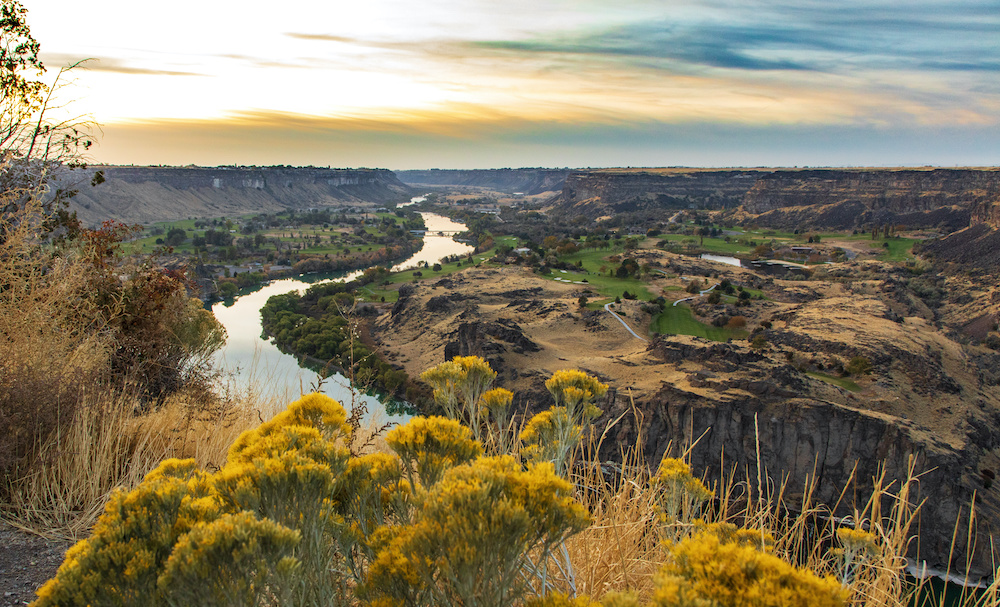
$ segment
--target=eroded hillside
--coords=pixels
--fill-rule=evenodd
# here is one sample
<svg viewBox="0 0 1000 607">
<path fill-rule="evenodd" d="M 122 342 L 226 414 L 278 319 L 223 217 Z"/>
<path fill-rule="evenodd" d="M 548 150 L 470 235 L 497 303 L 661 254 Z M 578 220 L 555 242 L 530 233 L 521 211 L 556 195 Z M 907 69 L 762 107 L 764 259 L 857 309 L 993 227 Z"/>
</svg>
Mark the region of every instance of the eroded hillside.
<svg viewBox="0 0 1000 607">
<path fill-rule="evenodd" d="M 59 187 L 78 189 L 78 194 L 71 199 L 70 207 L 86 225 L 98 225 L 107 218 L 129 223 L 148 223 L 156 221 L 172 221 L 194 217 L 230 217 L 242 214 L 345 205 L 376 206 L 405 201 L 412 195 L 409 188 L 386 169 L 341 169 L 276 167 L 104 167 L 90 167 L 103 173 L 104 182 L 94 186 L 81 182 L 80 171 L 65 172 L 60 176 Z"/>
<path fill-rule="evenodd" d="M 776 478 L 788 477 L 790 495 L 800 492 L 807 478 L 817 479 L 816 498 L 834 503 L 852 474 L 862 487 L 884 466 L 892 478 L 904 478 L 912 456 L 922 477 L 921 556 L 939 566 L 946 557 L 955 520 L 966 515 L 975 495 L 981 539 L 1000 532 L 1000 489 L 990 481 L 1000 465 L 1000 353 L 973 343 L 961 329 L 977 318 L 991 317 L 994 328 L 1000 311 L 1000 290 L 988 283 L 972 288 L 965 279 L 924 276 L 878 262 L 836 264 L 814 280 L 787 281 L 728 266 L 651 251 L 640 253 L 651 266 L 664 269 L 650 289 L 673 300 L 685 276 L 708 276 L 759 289 L 765 298 L 740 309 L 697 301 L 692 306 L 705 322 L 721 314 L 746 319 L 747 338 L 718 343 L 690 336 L 650 336 L 644 302 L 625 300 L 616 308 L 643 339 L 636 339 L 606 311 L 581 309 L 577 302 L 588 286 L 546 278 L 514 266 L 471 268 L 436 282 L 404 286 L 394 307 L 377 318 L 375 336 L 388 356 L 413 375 L 456 354 L 485 356 L 500 373 L 499 383 L 518 392 L 519 406 L 531 410 L 548 405 L 543 383 L 555 370 L 575 367 L 596 375 L 613 386 L 600 425 L 621 417 L 605 446 L 612 458 L 620 446 L 641 439 L 651 462 L 700 438 L 690 455 L 698 470 L 720 470 L 723 464 L 756 471 L 758 437 L 762 463 Z M 855 357 L 871 363 L 871 373 L 840 377 Z M 989 570 L 988 545 L 981 543 L 974 558 L 979 571 Z M 640 432 L 631 409 L 633 403 L 644 423 Z"/>
<path fill-rule="evenodd" d="M 786 169 L 604 169 L 571 173 L 555 206 L 561 212 L 597 217 L 624 212 L 694 209 L 729 210 L 724 219 L 730 221 L 786 229 L 861 229 L 873 225 L 899 225 L 957 230 L 968 226 L 975 208 L 1000 200 L 1000 171 L 993 169 L 866 169 Z"/>
</svg>

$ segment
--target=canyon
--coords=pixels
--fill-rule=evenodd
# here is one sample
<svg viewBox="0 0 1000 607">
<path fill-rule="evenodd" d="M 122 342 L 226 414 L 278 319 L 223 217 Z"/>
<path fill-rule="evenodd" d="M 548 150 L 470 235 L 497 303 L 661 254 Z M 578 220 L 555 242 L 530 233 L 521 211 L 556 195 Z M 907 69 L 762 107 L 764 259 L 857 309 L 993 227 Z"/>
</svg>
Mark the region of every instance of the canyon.
<svg viewBox="0 0 1000 607">
<path fill-rule="evenodd" d="M 339 169 L 304 167 L 158 167 L 91 166 L 86 172 L 65 170 L 57 176 L 55 187 L 77 189 L 77 194 L 71 199 L 70 207 L 86 225 L 99 225 L 104 219 L 114 219 L 127 223 L 147 223 L 206 217 L 229 217 L 253 213 L 324 207 L 360 207 L 391 206 L 409 199 L 413 194 L 410 188 L 398 180 L 392 172 L 384 169 Z M 90 174 L 101 171 L 105 182 L 90 186 Z"/>
<path fill-rule="evenodd" d="M 968 226 L 973 217 L 983 218 L 996 211 L 995 203 L 1000 199 L 1000 171 L 993 169 L 742 169 L 718 170 L 679 169 L 607 169 L 570 172 L 562 192 L 551 204 L 561 212 L 585 215 L 592 218 L 626 212 L 646 212 L 693 209 L 719 210 L 722 220 L 782 229 L 863 229 L 867 226 L 898 225 L 954 231 Z"/>
<path fill-rule="evenodd" d="M 808 280 L 786 279 L 651 249 L 638 249 L 636 258 L 666 272 L 651 280 L 651 292 L 676 299 L 680 276 L 711 276 L 762 291 L 766 298 L 729 313 L 745 316 L 750 337 L 719 342 L 683 335 L 649 334 L 650 316 L 641 300 L 624 300 L 614 308 L 644 338 L 634 338 L 608 312 L 580 308 L 578 298 L 588 293 L 584 273 L 569 272 L 565 283 L 518 266 L 469 268 L 436 281 L 402 285 L 398 302 L 386 306 L 371 328 L 377 347 L 411 376 L 456 355 L 482 355 L 498 372 L 497 384 L 514 391 L 516 408 L 528 415 L 551 404 L 543 382 L 560 368 L 579 368 L 611 384 L 594 431 L 603 437 L 602 458 L 617 461 L 623 447 L 639 444 L 652 467 L 665 455 L 679 456 L 687 452 L 693 467 L 713 482 L 732 470 L 738 478 L 755 479 L 759 470 L 775 484 L 786 483 L 785 506 L 791 510 L 805 508 L 803 496 L 832 506 L 846 488 L 848 497 L 830 515 L 852 514 L 851 495 L 866 495 L 882 472 L 897 492 L 903 479 L 916 474 L 911 505 L 920 508 L 920 538 L 910 552 L 937 569 L 963 569 L 969 561 L 974 578 L 992 574 L 990 538 L 1000 533 L 1000 488 L 991 482 L 1000 465 L 1000 353 L 965 339 L 958 329 L 974 317 L 988 316 L 993 327 L 1000 316 L 1000 290 L 989 281 L 970 284 L 965 277 L 915 277 L 900 266 L 873 261 L 852 261 L 832 266 Z M 851 377 L 857 388 L 845 388 L 829 380 L 853 357 L 863 357 L 872 363 L 872 374 Z M 950 548 L 955 523 L 966 527 L 973 504 L 979 543 Z M 945 299 L 931 302 L 928 284 L 937 280 Z"/>
<path fill-rule="evenodd" d="M 425 170 L 403 170 L 394 172 L 400 180 L 413 188 L 447 186 L 467 188 L 472 187 L 508 193 L 519 193 L 527 195 L 534 195 L 562 190 L 570 169 L 520 168 L 518 169 L 490 169 L 468 170 L 435 169 Z"/>
</svg>

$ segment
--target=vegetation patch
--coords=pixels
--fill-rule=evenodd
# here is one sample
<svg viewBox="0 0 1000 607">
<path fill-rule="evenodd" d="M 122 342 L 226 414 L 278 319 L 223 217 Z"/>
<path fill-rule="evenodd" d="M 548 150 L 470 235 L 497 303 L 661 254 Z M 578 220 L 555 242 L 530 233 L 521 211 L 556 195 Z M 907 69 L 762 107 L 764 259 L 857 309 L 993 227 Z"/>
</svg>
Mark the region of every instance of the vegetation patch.
<svg viewBox="0 0 1000 607">
<path fill-rule="evenodd" d="M 808 371 L 805 373 L 809 376 L 852 392 L 861 392 L 862 388 L 852 380 L 845 377 L 839 377 L 815 371 Z"/>
<path fill-rule="evenodd" d="M 682 305 L 675 306 L 668 305 L 659 313 L 654 315 L 650 327 L 651 333 L 689 335 L 709 339 L 715 341 L 725 341 L 732 339 L 745 338 L 747 334 L 746 330 L 717 327 L 703 323 L 695 319 L 690 308 Z"/>
</svg>

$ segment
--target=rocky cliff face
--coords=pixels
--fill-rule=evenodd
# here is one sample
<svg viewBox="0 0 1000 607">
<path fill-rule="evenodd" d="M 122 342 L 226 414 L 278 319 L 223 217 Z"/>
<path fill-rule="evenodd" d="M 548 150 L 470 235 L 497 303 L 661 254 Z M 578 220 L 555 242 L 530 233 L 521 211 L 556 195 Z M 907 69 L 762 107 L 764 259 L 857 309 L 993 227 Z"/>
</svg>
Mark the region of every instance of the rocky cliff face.
<svg viewBox="0 0 1000 607">
<path fill-rule="evenodd" d="M 191 217 L 214 217 L 256 212 L 273 212 L 285 209 L 351 205 L 379 205 L 407 200 L 413 193 L 388 170 L 374 169 L 336 169 L 277 167 L 249 168 L 242 167 L 190 168 L 164 167 L 91 167 L 104 172 L 105 182 L 97 186 L 77 185 L 79 192 L 72 200 L 71 207 L 87 225 L 109 219 L 116 219 L 129 223 L 176 220 Z M 79 175 L 77 171 L 61 176 L 57 183 L 62 187 L 73 186 Z"/>
<path fill-rule="evenodd" d="M 1000 229 L 1000 194 L 991 199 L 987 198 L 982 200 L 973 206 L 971 214 L 971 224 L 985 224 L 994 229 Z"/>
<path fill-rule="evenodd" d="M 655 209 L 724 208 L 737 206 L 762 173 L 758 171 L 722 170 L 718 171 L 676 170 L 609 170 L 573 171 L 567 178 L 558 206 L 568 212 L 597 216 L 619 212 Z"/>
<path fill-rule="evenodd" d="M 570 174 L 557 205 L 560 210 L 597 216 L 619 212 L 659 209 L 667 210 L 693 208 L 720 209 L 741 207 L 730 216 L 739 221 L 779 228 L 822 228 L 853 229 L 869 225 L 902 224 L 913 227 L 939 227 L 954 231 L 965 227 L 975 217 L 1000 223 L 1000 171 L 972 169 L 920 169 L 730 170 L 660 169 L 577 171 Z"/>
<path fill-rule="evenodd" d="M 906 417 L 869 410 L 860 404 L 840 404 L 812 395 L 801 374 L 788 366 L 775 368 L 766 358 L 739 345 L 706 343 L 695 339 L 683 344 L 661 339 L 649 347 L 650 356 L 666 361 L 707 362 L 707 368 L 692 375 L 685 384 L 665 383 L 658 392 L 642 399 L 617 398 L 604 404 L 606 412 L 599 423 L 623 417 L 605 442 L 606 458 L 615 459 L 620 445 L 642 444 L 651 468 L 665 455 L 678 456 L 694 443 L 689 455 L 693 469 L 704 471 L 713 482 L 736 468 L 736 479 L 756 479 L 759 464 L 764 475 L 779 483 L 787 480 L 786 505 L 794 511 L 808 483 L 814 486 L 813 503 L 836 504 L 847 486 L 847 494 L 868 495 L 880 474 L 896 482 L 893 490 L 898 491 L 900 479 L 921 475 L 910 501 L 915 506 L 921 503 L 919 547 L 914 543 L 910 554 L 943 571 L 951 554 L 953 569 L 963 569 L 967 557 L 973 564 L 973 577 L 990 575 L 992 559 L 986 538 L 997 536 L 1000 505 L 995 489 L 984 485 L 981 470 L 994 470 L 998 457 L 1000 418 L 971 429 L 966 441 L 954 444 Z M 976 509 L 975 527 L 980 542 L 972 548 L 960 541 L 952 553 L 952 533 L 957 520 L 964 530 L 972 504 Z M 725 380 L 723 366 L 761 371 L 757 379 Z M 627 413 L 634 404 L 641 413 L 642 427 L 638 428 Z M 850 515 L 853 505 L 844 504 L 836 516 Z"/>
<path fill-rule="evenodd" d="M 403 182 L 414 187 L 425 186 L 470 186 L 486 188 L 508 193 L 518 192 L 529 195 L 562 190 L 568 174 L 569 169 L 543 169 L 525 168 L 521 169 L 458 170 L 414 170 L 396 171 L 397 177 Z"/>
<path fill-rule="evenodd" d="M 733 466 L 756 480 L 758 459 L 773 482 L 787 481 L 788 494 L 801 493 L 807 479 L 815 483 L 814 500 L 833 506 L 846 487 L 848 496 L 836 514 L 842 516 L 871 494 L 872 480 L 883 468 L 895 491 L 910 472 L 921 475 L 912 500 L 914 507 L 923 500 L 919 522 L 919 557 L 942 569 L 952 553 L 954 569 L 963 570 L 968 556 L 975 574 L 991 573 L 990 539 L 1000 532 L 1000 429 L 1000 354 L 959 334 L 969 323 L 992 330 L 1000 312 L 1000 291 L 993 280 L 963 285 L 969 276 L 914 275 L 904 268 L 878 262 L 850 262 L 827 268 L 824 279 L 786 281 L 757 275 L 753 270 L 720 265 L 700 273 L 693 264 L 709 263 L 652 251 L 645 260 L 678 276 L 716 273 L 735 283 L 761 289 L 768 298 L 739 309 L 752 333 L 747 338 L 718 343 L 687 336 L 649 336 L 642 303 L 623 300 L 615 309 L 650 342 L 633 337 L 604 310 L 581 310 L 577 303 L 587 284 L 558 282 L 516 267 L 470 268 L 444 279 L 403 286 L 398 303 L 377 319 L 374 334 L 412 376 L 455 355 L 478 354 L 499 370 L 498 384 L 515 392 L 517 409 L 532 413 L 552 404 L 543 383 L 556 369 L 579 368 L 610 384 L 615 392 L 601 405 L 605 413 L 596 423 L 600 434 L 608 423 L 618 420 L 605 439 L 603 458 L 617 460 L 622 448 L 641 442 L 653 467 L 671 444 L 674 456 L 700 437 L 691 453 L 693 468 L 713 478 Z M 977 548 L 950 547 L 956 523 L 964 529 L 975 503 Z M 648 287 L 674 298 L 681 279 L 655 278 Z M 869 360 L 871 374 L 842 377 L 854 356 Z M 706 304 L 695 306 L 706 322 L 716 311 Z M 750 347 L 755 335 L 764 343 Z M 795 495 L 785 501 L 795 509 Z"/>
</svg>

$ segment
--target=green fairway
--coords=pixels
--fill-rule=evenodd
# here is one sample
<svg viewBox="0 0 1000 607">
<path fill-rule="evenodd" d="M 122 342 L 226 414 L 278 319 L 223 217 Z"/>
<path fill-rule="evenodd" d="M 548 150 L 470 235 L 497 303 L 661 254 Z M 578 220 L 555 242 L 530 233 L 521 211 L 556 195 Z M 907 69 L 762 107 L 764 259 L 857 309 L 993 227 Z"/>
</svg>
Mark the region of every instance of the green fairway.
<svg viewBox="0 0 1000 607">
<path fill-rule="evenodd" d="M 885 251 L 879 258 L 886 261 L 901 262 L 913 258 L 912 251 L 913 245 L 918 240 L 907 238 L 890 238 L 884 241 L 888 246 Z"/>
<path fill-rule="evenodd" d="M 685 248 L 690 247 L 694 250 L 729 255 L 750 253 L 754 247 L 747 244 L 736 243 L 735 237 L 730 242 L 726 242 L 724 238 L 717 238 L 705 237 L 702 241 L 701 237 L 696 236 L 673 234 L 659 235 L 659 240 L 667 241 L 668 244 L 660 248 L 668 250 L 671 246 Z"/>
<path fill-rule="evenodd" d="M 705 338 L 716 341 L 725 341 L 729 339 L 736 339 L 743 338 L 747 335 L 746 331 L 739 329 L 737 330 L 707 325 L 695 319 L 690 309 L 686 306 L 671 306 L 666 307 L 664 311 L 654 316 L 650 328 L 652 333 L 690 335 Z"/>
<path fill-rule="evenodd" d="M 810 371 L 805 373 L 809 376 L 842 388 L 852 392 L 859 392 L 862 390 L 860 386 L 851 380 L 846 378 L 832 376 L 823 373 Z"/>
</svg>

